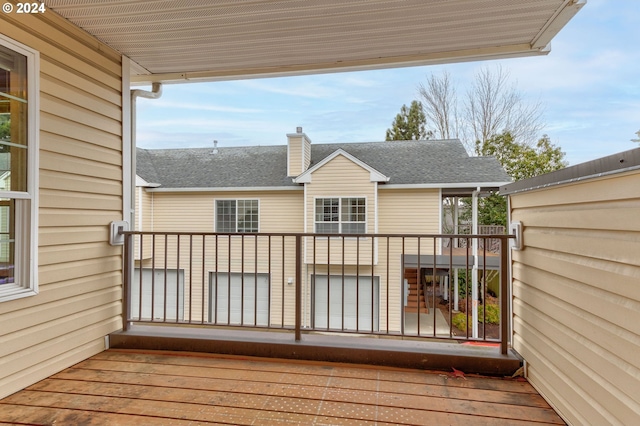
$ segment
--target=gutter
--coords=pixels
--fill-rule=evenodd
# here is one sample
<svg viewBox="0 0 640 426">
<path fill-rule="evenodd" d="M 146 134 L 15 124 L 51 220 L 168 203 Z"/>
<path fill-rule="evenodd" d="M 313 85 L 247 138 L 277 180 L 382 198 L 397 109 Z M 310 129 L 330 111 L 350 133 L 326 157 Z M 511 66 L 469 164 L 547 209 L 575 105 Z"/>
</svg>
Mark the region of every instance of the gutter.
<svg viewBox="0 0 640 426">
<path fill-rule="evenodd" d="M 630 150 L 589 161 L 535 177 L 511 183 L 500 187 L 500 194 L 507 195 L 551 187 L 566 184 L 633 171 L 640 169 L 640 148 L 636 148 Z"/>
</svg>

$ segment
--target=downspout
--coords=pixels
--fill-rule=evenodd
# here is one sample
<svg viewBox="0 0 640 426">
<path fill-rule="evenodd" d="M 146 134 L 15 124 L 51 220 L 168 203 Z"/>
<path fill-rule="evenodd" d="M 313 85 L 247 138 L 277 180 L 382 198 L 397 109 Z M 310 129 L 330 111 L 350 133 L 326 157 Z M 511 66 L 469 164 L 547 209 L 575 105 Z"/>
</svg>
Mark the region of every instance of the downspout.
<svg viewBox="0 0 640 426">
<path fill-rule="evenodd" d="M 478 338 L 478 265 L 479 261 L 478 254 L 478 238 L 473 238 L 472 243 L 472 253 L 474 260 L 472 270 L 472 338 Z M 476 187 L 478 188 L 472 192 L 472 234 L 477 235 L 478 233 L 478 196 L 480 192 L 480 187 Z"/>
<path fill-rule="evenodd" d="M 130 137 L 130 166 L 131 184 L 130 193 L 130 210 L 128 219 L 130 224 L 129 229 L 135 230 L 136 217 L 135 212 L 136 184 L 136 101 L 137 97 L 142 97 L 150 99 L 156 99 L 160 97 L 162 93 L 162 88 L 161 83 L 153 83 L 151 92 L 138 89 L 130 91 L 131 100 L 130 110 L 131 119 L 130 128 L 131 132 Z M 127 268 L 129 272 L 125 278 L 125 283 L 132 283 L 135 266 L 135 256 L 133 246 L 129 253 L 128 258 L 123 260 L 130 266 Z M 131 302 L 131 289 L 129 285 L 125 285 L 128 293 L 126 300 Z M 142 259 L 142 252 L 139 257 Z M 126 311 L 130 309 L 127 306 Z"/>
<path fill-rule="evenodd" d="M 141 97 L 149 99 L 157 99 L 161 97 L 162 93 L 162 84 L 158 82 L 154 82 L 152 85 L 152 91 L 137 89 L 131 91 L 131 150 L 130 154 L 131 158 L 131 168 L 130 172 L 132 177 L 131 198 L 130 203 L 131 201 L 132 210 L 129 215 L 130 225 L 130 229 L 135 230 L 135 210 L 136 168 L 136 105 L 136 101 L 138 97 Z"/>
</svg>

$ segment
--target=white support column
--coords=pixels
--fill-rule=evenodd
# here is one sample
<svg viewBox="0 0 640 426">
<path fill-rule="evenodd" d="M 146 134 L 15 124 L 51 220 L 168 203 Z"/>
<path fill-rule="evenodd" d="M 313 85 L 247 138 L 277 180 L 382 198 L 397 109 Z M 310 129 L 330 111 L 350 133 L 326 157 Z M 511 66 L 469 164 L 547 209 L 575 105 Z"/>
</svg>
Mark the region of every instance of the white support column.
<svg viewBox="0 0 640 426">
<path fill-rule="evenodd" d="M 478 238 L 473 238 L 472 243 L 473 264 L 472 271 L 472 338 L 478 338 L 478 265 L 479 261 L 478 254 Z M 472 234 L 478 234 L 478 197 L 480 189 L 479 186 L 472 194 Z"/>
<path fill-rule="evenodd" d="M 453 197 L 453 229 L 453 233 L 456 234 L 459 232 L 458 227 L 459 216 L 458 205 L 458 197 Z M 453 247 L 457 248 L 459 243 L 457 238 L 455 238 L 453 242 L 452 247 Z"/>
<path fill-rule="evenodd" d="M 459 312 L 459 277 L 458 268 L 454 269 L 454 296 L 453 311 L 457 312 L 458 310 Z"/>
<path fill-rule="evenodd" d="M 449 279 L 449 275 L 447 275 L 443 277 L 444 285 L 444 300 L 447 301 L 449 300 L 449 283 L 450 285 Z"/>
</svg>

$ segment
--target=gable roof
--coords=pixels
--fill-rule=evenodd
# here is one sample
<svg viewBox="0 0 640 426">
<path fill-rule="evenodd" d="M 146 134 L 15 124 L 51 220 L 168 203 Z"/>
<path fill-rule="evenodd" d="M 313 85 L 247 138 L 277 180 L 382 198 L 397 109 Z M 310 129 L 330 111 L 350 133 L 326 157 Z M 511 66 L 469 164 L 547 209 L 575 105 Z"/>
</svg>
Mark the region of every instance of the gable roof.
<svg viewBox="0 0 640 426">
<path fill-rule="evenodd" d="M 299 176 L 293 179 L 295 183 L 311 183 L 311 174 L 338 156 L 342 156 L 361 167 L 370 173 L 370 180 L 373 182 L 379 182 L 383 183 L 388 182 L 390 178 L 384 175 L 367 164 L 346 152 L 343 149 L 339 148 L 318 163 L 311 166 Z"/>
<path fill-rule="evenodd" d="M 287 146 L 218 147 L 215 155 L 212 148 L 172 149 L 137 149 L 137 174 L 148 182 L 161 184 L 157 191 L 173 189 L 260 189 L 298 187 L 287 174 Z M 472 187 L 476 184 L 502 184 L 512 181 L 494 157 L 470 157 L 458 139 L 451 140 L 370 142 L 364 143 L 312 144 L 310 169 L 340 149 L 347 153 L 381 174 L 390 178 L 387 185 L 427 185 L 435 187 Z"/>
</svg>

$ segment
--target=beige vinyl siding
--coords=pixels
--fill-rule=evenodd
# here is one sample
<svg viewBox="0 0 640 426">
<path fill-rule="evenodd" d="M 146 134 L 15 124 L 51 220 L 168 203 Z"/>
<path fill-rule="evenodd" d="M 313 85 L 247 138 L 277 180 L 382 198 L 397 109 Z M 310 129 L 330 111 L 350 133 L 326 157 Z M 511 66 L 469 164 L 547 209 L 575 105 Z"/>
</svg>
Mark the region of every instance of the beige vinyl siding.
<svg viewBox="0 0 640 426">
<path fill-rule="evenodd" d="M 523 222 L 525 250 L 512 252 L 513 277 L 514 347 L 528 362 L 528 379 L 570 424 L 636 424 L 640 416 L 640 357 L 640 219 L 640 172 L 634 171 L 510 195 L 511 220 Z"/>
<path fill-rule="evenodd" d="M 302 137 L 294 136 L 289 137 L 288 146 L 288 176 L 297 176 L 303 172 L 303 167 L 302 160 L 303 156 L 302 145 Z"/>
<path fill-rule="evenodd" d="M 283 271 L 282 240 L 278 238 L 271 239 L 271 256 L 269 260 L 268 239 L 262 236 L 256 244 L 255 237 L 238 235 L 230 237 L 231 249 L 229 253 L 229 237 L 210 238 L 206 240 L 206 256 L 202 256 L 202 238 L 195 237 L 192 254 L 188 251 L 189 243 L 188 237 L 182 238 L 179 260 L 176 245 L 176 237 L 170 237 L 167 255 L 167 267 L 186 269 L 190 255 L 198 259 L 206 258 L 205 276 L 202 275 L 202 267 L 194 268 L 192 275 L 185 269 L 185 300 L 189 299 L 190 283 L 194 286 L 192 293 L 193 312 L 184 311 L 185 319 L 202 320 L 202 312 L 208 313 L 208 278 L 210 272 L 221 272 L 270 273 L 272 295 L 271 323 L 275 325 L 282 323 L 281 313 L 284 302 L 285 324 L 292 325 L 294 319 L 295 287 L 286 284 L 288 277 L 295 277 L 295 240 L 289 237 L 285 243 L 285 267 Z M 298 190 L 253 192 L 249 191 L 201 193 L 169 192 L 153 192 L 153 231 L 196 232 L 214 232 L 215 216 L 215 201 L 222 199 L 244 200 L 254 199 L 259 201 L 259 228 L 261 233 L 303 232 L 303 190 Z M 155 268 L 164 266 L 164 241 L 157 238 L 155 255 L 156 259 Z M 143 250 L 148 254 L 151 249 L 151 240 L 147 238 L 143 243 Z M 151 262 L 145 261 L 143 267 L 151 267 Z M 283 286 L 285 294 L 283 303 L 282 291 Z"/>
<path fill-rule="evenodd" d="M 140 201 L 136 196 L 136 212 L 141 211 L 141 216 L 136 216 L 136 220 L 141 218 L 141 223 L 136 222 L 138 230 L 149 230 L 153 229 L 153 200 L 154 194 L 148 192 L 144 189 L 141 189 L 139 192 L 142 196 Z"/>
<path fill-rule="evenodd" d="M 306 200 L 305 204 L 306 214 L 306 232 L 315 233 L 315 199 L 320 198 L 335 198 L 350 197 L 366 199 L 366 233 L 375 233 L 376 190 L 376 182 L 371 182 L 369 172 L 343 155 L 338 155 L 312 173 L 312 181 L 306 184 Z M 330 238 L 326 240 L 316 239 L 316 255 L 310 242 L 305 243 L 305 263 L 314 263 L 325 264 L 329 261 L 326 256 L 329 250 L 331 264 L 343 262 L 342 251 L 342 238 Z M 344 263 L 352 265 L 359 263 L 363 265 L 372 264 L 372 256 L 370 239 L 361 239 L 360 245 L 354 237 L 344 241 Z"/>
<path fill-rule="evenodd" d="M 309 167 L 311 160 L 311 144 L 309 140 L 305 137 L 304 139 L 303 137 L 303 146 L 304 150 L 303 155 L 303 159 L 302 172 L 306 171 Z"/>
<path fill-rule="evenodd" d="M 436 234 L 440 232 L 440 208 L 441 202 L 439 189 L 385 189 L 384 185 L 380 185 L 378 195 L 378 233 L 385 233 Z"/>
<path fill-rule="evenodd" d="M 378 193 L 378 232 L 382 234 L 439 234 L 440 218 L 440 193 L 438 189 L 386 189 L 381 184 Z M 399 331 L 401 316 L 403 275 L 401 259 L 403 241 L 399 239 L 391 239 L 389 243 L 389 248 L 387 254 L 386 241 L 379 243 L 379 269 L 385 272 L 380 281 L 386 280 L 386 268 L 389 268 L 389 307 L 390 327 L 395 331 Z M 429 238 L 421 239 L 419 245 L 417 239 L 407 238 L 404 242 L 404 250 L 406 254 L 433 254 L 433 239 Z M 386 314 L 387 299 L 386 292 L 381 292 L 380 298 L 381 302 L 380 312 Z M 436 241 L 436 253 L 439 248 L 440 241 Z"/>
<path fill-rule="evenodd" d="M 153 229 L 152 211 L 153 207 L 153 193 L 148 192 L 144 187 L 136 187 L 135 202 L 135 229 L 139 231 L 148 231 Z M 140 248 L 137 239 L 135 240 L 134 255 L 135 260 L 139 260 L 140 258 L 147 259 L 152 255 L 150 247 L 145 247 L 143 253 L 140 252 Z"/>
<path fill-rule="evenodd" d="M 156 231 L 209 232 L 214 232 L 215 220 L 215 200 L 243 200 L 254 199 L 259 201 L 259 231 L 264 233 L 275 232 L 303 232 L 303 191 L 301 187 L 295 190 L 273 191 L 230 191 L 199 193 L 201 192 L 152 192 L 153 202 L 152 208 L 153 212 L 153 229 L 146 229 Z"/>
<path fill-rule="evenodd" d="M 43 14 L 31 15 L 1 14 L 0 19 L 0 32 L 40 52 L 40 114 L 39 263 L 38 267 L 39 295 L 0 303 L 0 397 L 5 396 L 103 350 L 105 336 L 121 327 L 122 249 L 108 245 L 109 222 L 122 219 L 122 127 L 121 56 L 50 11 Z"/>
</svg>

